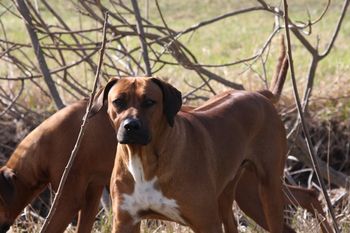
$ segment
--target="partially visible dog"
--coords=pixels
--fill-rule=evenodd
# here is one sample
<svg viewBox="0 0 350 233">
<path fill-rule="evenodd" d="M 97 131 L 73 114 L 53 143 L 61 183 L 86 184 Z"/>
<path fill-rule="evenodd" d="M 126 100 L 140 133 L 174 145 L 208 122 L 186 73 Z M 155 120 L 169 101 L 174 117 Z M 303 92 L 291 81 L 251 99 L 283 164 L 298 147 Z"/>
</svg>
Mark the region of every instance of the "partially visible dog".
<svg viewBox="0 0 350 233">
<path fill-rule="evenodd" d="M 56 190 L 59 184 L 60 179 L 75 143 L 86 108 L 87 101 L 80 101 L 59 111 L 46 120 L 28 135 L 17 147 L 6 164 L 0 170 L 0 232 L 6 232 L 24 207 L 50 183 L 52 188 Z M 102 114 L 89 121 L 86 132 L 66 183 L 55 215 L 48 228 L 47 233 L 61 233 L 80 210 L 78 225 L 78 232 L 90 232 L 97 212 L 100 198 L 103 187 L 109 182 L 115 155 L 114 135 L 106 114 Z"/>
<path fill-rule="evenodd" d="M 61 110 L 42 123 L 21 142 L 5 166 L 0 169 L 0 233 L 6 232 L 17 216 L 29 202 L 39 194 L 50 182 L 56 191 L 61 176 L 77 137 L 86 107 L 87 101 L 80 101 Z M 100 114 L 90 120 L 82 143 L 71 171 L 55 216 L 48 228 L 48 233 L 63 232 L 73 217 L 81 210 L 78 227 L 78 232 L 91 232 L 91 228 L 94 222 L 101 191 L 103 186 L 109 183 L 114 160 L 116 147 L 115 136 L 106 114 Z M 267 229 L 265 218 L 260 208 L 261 202 L 257 197 L 258 193 L 256 176 L 248 172 L 244 173 L 237 186 L 236 200 L 243 211 L 260 225 Z M 313 208 L 320 214 L 323 212 L 314 192 L 306 189 L 290 186 L 291 195 L 295 197 L 296 203 L 314 213 Z M 286 197 L 284 202 L 288 204 L 291 199 Z"/>
<path fill-rule="evenodd" d="M 196 109 L 181 111 L 181 93 L 172 86 L 156 78 L 134 77 L 111 80 L 95 100 L 92 114 L 97 114 L 106 102 L 108 106 L 107 111 L 119 142 L 110 186 L 114 212 L 113 232 L 139 232 L 140 219 L 149 218 L 166 219 L 190 226 L 196 232 L 207 233 L 222 232 L 221 224 L 224 224 L 225 232 L 238 232 L 232 214 L 232 203 L 235 198 L 246 213 L 271 232 L 276 233 L 294 231 L 283 225 L 283 210 L 285 202 L 282 183 L 284 166 L 286 157 L 286 139 L 284 127 L 273 105 L 280 95 L 286 73 L 287 61 L 285 60 L 274 91 L 249 92 L 245 91 L 229 91 L 215 97 Z"/>
</svg>

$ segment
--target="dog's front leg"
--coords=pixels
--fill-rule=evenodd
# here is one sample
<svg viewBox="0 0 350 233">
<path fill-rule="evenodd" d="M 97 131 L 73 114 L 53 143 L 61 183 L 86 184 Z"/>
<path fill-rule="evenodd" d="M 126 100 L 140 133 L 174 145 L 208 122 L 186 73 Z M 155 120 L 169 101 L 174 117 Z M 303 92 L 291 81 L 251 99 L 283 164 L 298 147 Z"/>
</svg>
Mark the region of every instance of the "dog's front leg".
<svg viewBox="0 0 350 233">
<path fill-rule="evenodd" d="M 193 231 L 197 233 L 223 233 L 222 224 L 222 219 L 220 218 L 219 207 L 217 201 L 210 198 L 204 198 L 200 200 L 201 204 L 196 207 L 196 205 L 192 205 L 190 209 L 186 210 L 186 214 L 184 211 L 184 216 L 187 221 L 188 226 L 190 226 Z M 200 201 L 197 199 L 197 203 Z M 201 195 L 196 195 L 199 197 Z M 196 201 L 192 201 L 192 203 L 194 202 Z M 210 194 L 207 195 L 210 196 Z M 190 205 L 185 205 L 188 206 Z"/>
<path fill-rule="evenodd" d="M 138 224 L 132 226 L 127 224 L 128 225 L 126 225 L 122 223 L 118 223 L 114 222 L 113 224 L 112 233 L 139 233 L 140 231 L 140 223 L 136 223 Z"/>
<path fill-rule="evenodd" d="M 120 210 L 121 209 L 117 207 L 116 206 L 117 210 L 114 208 L 115 206 L 113 205 L 113 215 L 114 213 L 113 222 L 112 233 L 140 233 L 140 221 L 135 221 L 135 219 L 129 215 L 126 211 Z"/>
<path fill-rule="evenodd" d="M 210 219 L 210 221 L 197 227 L 190 227 L 195 231 L 193 232 L 200 233 L 221 233 L 223 232 L 222 225 L 218 217 L 214 219 Z"/>
<path fill-rule="evenodd" d="M 120 167 L 115 165 L 112 175 L 110 188 L 111 194 L 112 206 L 113 212 L 113 216 L 112 233 L 140 233 L 140 223 L 141 219 L 138 215 L 138 211 L 134 208 L 136 203 L 134 202 L 129 202 L 125 200 L 126 192 L 130 193 L 130 186 L 129 182 L 124 182 L 129 180 L 128 176 L 120 178 L 117 174 L 119 173 L 118 170 Z M 127 208 L 123 205 L 126 205 L 131 208 Z"/>
</svg>

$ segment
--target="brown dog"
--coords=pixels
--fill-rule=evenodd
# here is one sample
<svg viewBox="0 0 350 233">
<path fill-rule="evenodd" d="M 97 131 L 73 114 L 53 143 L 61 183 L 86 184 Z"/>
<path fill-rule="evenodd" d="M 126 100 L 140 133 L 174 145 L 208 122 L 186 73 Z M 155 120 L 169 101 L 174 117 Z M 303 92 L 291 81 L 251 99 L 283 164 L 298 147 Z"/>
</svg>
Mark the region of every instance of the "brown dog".
<svg viewBox="0 0 350 233">
<path fill-rule="evenodd" d="M 181 93 L 170 85 L 158 79 L 141 77 L 135 78 L 112 79 L 94 102 L 93 115 L 104 106 L 104 102 L 108 101 L 108 114 L 116 132 L 118 143 L 117 153 L 111 180 L 111 191 L 114 215 L 113 232 L 139 232 L 139 221 L 144 218 L 155 218 L 171 220 L 190 226 L 195 232 L 222 232 L 221 224 L 224 223 L 226 232 L 237 232 L 231 211 L 237 180 L 246 173 L 255 178 L 252 199 L 256 205 L 248 204 L 252 208 L 259 207 L 252 212 L 258 212 L 260 220 L 264 219 L 265 225 L 270 232 L 280 233 L 292 229 L 283 227 L 283 210 L 284 204 L 282 188 L 283 171 L 286 153 L 286 140 L 284 127 L 272 103 L 279 96 L 266 90 L 259 92 L 234 91 L 222 93 L 195 110 L 181 111 Z M 241 191 L 239 186 L 237 192 Z"/>
<path fill-rule="evenodd" d="M 225 189 L 234 194 L 235 178 L 239 176 L 240 168 L 248 166 L 257 176 L 259 196 L 269 231 L 273 233 L 283 232 L 283 201 L 282 182 L 286 151 L 286 141 L 284 127 L 272 103 L 264 96 L 258 93 L 242 91 L 227 92 L 209 101 L 200 107 L 188 112 L 179 112 L 182 103 L 180 92 L 170 85 L 158 79 L 138 77 L 132 78 L 115 79 L 109 82 L 104 91 L 96 101 L 95 108 L 99 110 L 105 100 L 108 99 L 108 113 L 116 131 L 118 142 L 116 159 L 111 180 L 111 191 L 114 217 L 113 232 L 138 232 L 140 219 L 153 217 L 175 221 L 190 226 L 195 232 L 208 233 L 222 232 L 222 217 L 228 215 L 225 211 L 221 203 L 226 203 L 228 199 L 225 194 Z"/>
<path fill-rule="evenodd" d="M 45 121 L 27 136 L 17 147 L 4 167 L 0 168 L 0 232 L 6 232 L 17 216 L 30 201 L 35 197 L 50 183 L 52 188 L 56 190 L 65 167 L 77 137 L 86 107 L 86 101 L 80 101 L 59 111 Z M 107 114 L 102 114 L 89 121 L 85 135 L 69 176 L 55 215 L 48 228 L 47 233 L 61 233 L 81 209 L 77 232 L 90 232 L 98 209 L 99 201 L 103 187 L 109 182 L 115 155 L 115 136 L 110 126 Z"/>
<path fill-rule="evenodd" d="M 50 182 L 56 190 L 61 175 L 75 142 L 86 107 L 86 101 L 80 101 L 61 110 L 42 123 L 21 142 L 5 166 L 0 169 L 0 233 L 6 232 L 16 217 L 31 200 Z M 77 232 L 90 232 L 96 214 L 102 186 L 109 183 L 115 155 L 115 136 L 105 113 L 90 119 L 85 135 L 66 185 L 55 216 L 49 227 L 47 232 L 63 232 L 70 221 L 77 213 L 79 209 L 82 210 Z M 236 201 L 245 213 L 266 229 L 266 222 L 260 207 L 261 203 L 257 196 L 257 182 L 253 173 L 245 172 L 237 185 Z M 311 190 L 290 186 L 292 199 L 285 197 L 285 203 L 295 199 L 296 203 L 314 213 L 313 208 L 319 213 L 323 213 L 322 208 L 316 197 L 315 193 Z"/>
</svg>

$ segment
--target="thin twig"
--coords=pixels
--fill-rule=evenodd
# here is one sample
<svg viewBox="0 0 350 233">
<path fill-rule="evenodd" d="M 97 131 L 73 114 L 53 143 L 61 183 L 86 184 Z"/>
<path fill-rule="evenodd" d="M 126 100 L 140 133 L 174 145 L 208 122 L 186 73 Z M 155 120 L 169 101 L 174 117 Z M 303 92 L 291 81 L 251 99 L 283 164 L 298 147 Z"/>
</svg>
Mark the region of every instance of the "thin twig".
<svg viewBox="0 0 350 233">
<path fill-rule="evenodd" d="M 173 32 L 168 26 L 168 24 L 167 24 L 160 8 L 159 2 L 157 0 L 155 1 L 157 8 L 158 12 L 163 23 L 165 27 L 168 31 L 169 35 L 171 39 L 170 43 L 173 44 L 174 41 L 178 42 L 176 38 L 173 37 Z M 212 94 L 216 95 L 216 93 L 209 83 L 210 79 L 210 77 L 208 81 L 196 68 L 195 66 L 194 69 L 195 71 L 202 80 L 204 83 L 210 90 Z M 194 55 L 191 53 L 190 55 L 194 61 L 194 63 L 198 63 L 198 62 Z M 167 49 L 165 48 L 169 46 L 168 44 L 164 49 L 162 53 L 164 53 Z M 181 49 L 179 48 L 178 48 L 179 50 Z M 189 52 L 190 51 L 186 52 L 189 53 Z"/>
<path fill-rule="evenodd" d="M 337 23 L 335 30 L 328 45 L 326 49 L 323 53 L 319 55 L 322 59 L 323 58 L 328 55 L 332 48 L 339 32 L 343 21 L 346 14 L 346 12 L 350 2 L 350 0 L 345 0 L 343 4 L 343 5 L 340 16 Z"/>
<path fill-rule="evenodd" d="M 288 21 L 289 23 L 288 16 L 288 5 L 287 0 L 283 0 L 285 15 L 284 14 L 285 24 L 285 31 L 287 42 L 287 46 L 288 58 L 290 66 L 293 89 L 294 96 L 297 107 L 298 113 L 300 120 L 305 136 L 305 141 L 307 145 L 309 154 L 318 180 L 321 186 L 323 195 L 324 195 L 330 214 L 332 218 L 333 225 L 336 233 L 340 233 L 340 231 L 336 219 L 332 205 L 329 197 L 323 180 L 320 176 L 320 172 L 318 162 L 316 156 L 314 152 L 308 127 L 305 122 L 304 116 L 303 115 L 302 106 L 300 102 L 300 99 L 297 87 L 293 63 L 292 53 L 291 48 L 291 41 L 289 32 Z"/>
<path fill-rule="evenodd" d="M 307 108 L 309 100 L 312 90 L 314 82 L 314 79 L 318 63 L 328 55 L 333 47 L 339 32 L 346 13 L 350 0 L 344 0 L 343 6 L 337 23 L 333 34 L 327 47 L 323 53 L 319 54 L 318 50 L 313 48 L 313 52 L 310 52 L 312 56 L 312 61 L 311 59 L 310 67 L 308 73 L 307 83 L 304 92 L 303 101 L 303 105 L 305 109 Z M 294 34 L 297 35 L 296 31 Z"/>
<path fill-rule="evenodd" d="M 252 7 L 236 10 L 231 12 L 212 18 L 208 20 L 205 20 L 194 25 L 176 34 L 175 39 L 179 39 L 179 37 L 190 32 L 192 32 L 200 28 L 214 23 L 222 20 L 226 18 L 234 16 L 245 13 L 256 11 L 265 10 L 265 8 L 264 7 L 254 6 L 256 7 Z"/>
<path fill-rule="evenodd" d="M 86 112 L 83 118 L 83 121 L 77 140 L 70 156 L 70 158 L 65 168 L 62 176 L 60 182 L 59 186 L 49 213 L 41 229 L 40 233 L 44 233 L 49 225 L 56 210 L 62 191 L 70 170 L 72 166 L 85 132 L 86 126 L 88 122 L 88 115 L 90 111 L 97 87 L 98 80 L 102 64 L 106 41 L 106 28 L 108 20 L 108 12 L 105 15 L 105 21 L 103 29 L 103 35 L 102 46 L 100 52 L 100 56 L 94 82 L 93 89 L 92 89 L 88 105 L 86 109 Z"/>
<path fill-rule="evenodd" d="M 67 70 L 71 68 L 76 66 L 85 61 L 94 55 L 100 50 L 97 49 L 93 51 L 86 56 L 83 57 L 79 60 L 69 64 L 64 67 L 59 67 L 55 68 L 50 71 L 50 74 L 54 74 L 60 72 L 64 70 Z M 15 78 L 7 78 L 9 77 L 3 78 L 5 77 L 0 77 L 0 80 L 8 80 L 15 81 L 26 80 L 35 78 L 39 78 L 43 76 L 42 74 L 37 74 L 33 75 L 29 75 Z"/>
<path fill-rule="evenodd" d="M 11 108 L 16 102 L 22 93 L 24 89 L 24 82 L 22 79 L 21 83 L 21 87 L 18 93 L 13 99 L 4 110 L 0 112 L 0 117 L 1 117 L 7 113 L 7 111 L 11 109 Z"/>
</svg>

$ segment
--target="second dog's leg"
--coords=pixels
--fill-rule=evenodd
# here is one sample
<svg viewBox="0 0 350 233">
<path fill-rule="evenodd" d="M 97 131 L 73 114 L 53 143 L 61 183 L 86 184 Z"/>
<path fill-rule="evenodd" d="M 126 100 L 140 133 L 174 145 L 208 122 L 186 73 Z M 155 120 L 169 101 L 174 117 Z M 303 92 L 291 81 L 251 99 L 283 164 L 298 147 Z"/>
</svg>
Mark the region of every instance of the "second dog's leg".
<svg viewBox="0 0 350 233">
<path fill-rule="evenodd" d="M 77 201 L 72 202 L 71 193 L 66 193 L 68 192 L 63 191 L 57 206 L 53 219 L 49 224 L 46 229 L 45 233 L 60 233 L 64 232 L 67 227 L 72 220 L 76 215 L 80 209 L 81 203 Z"/>
<path fill-rule="evenodd" d="M 62 233 L 67 227 L 72 219 L 76 216 L 78 212 L 86 202 L 85 201 L 85 197 L 88 185 L 87 181 L 81 176 L 73 170 L 72 170 L 69 175 L 67 179 L 66 184 L 64 185 L 60 199 L 58 203 L 56 211 L 52 221 L 49 224 L 47 228 L 47 233 Z M 91 229 L 85 231 L 91 232 Z"/>
<path fill-rule="evenodd" d="M 101 195 L 103 188 L 103 186 L 90 185 L 87 189 L 87 190 L 85 194 L 85 202 L 82 207 L 80 213 L 79 211 L 78 227 L 77 232 L 80 233 L 86 233 L 91 232 L 96 215 L 98 211 L 98 208 Z"/>
<path fill-rule="evenodd" d="M 315 191 L 311 189 L 307 189 L 305 188 L 288 185 L 284 185 L 283 188 L 285 196 L 285 203 L 288 204 L 296 206 L 300 206 L 307 210 L 321 223 L 320 226 L 323 233 L 329 233 L 333 232 L 332 228 L 331 227 L 327 221 L 325 216 L 321 205 L 318 199 L 317 200 L 317 195 Z"/>
</svg>

